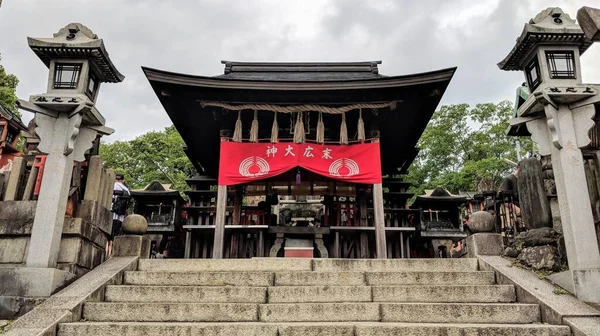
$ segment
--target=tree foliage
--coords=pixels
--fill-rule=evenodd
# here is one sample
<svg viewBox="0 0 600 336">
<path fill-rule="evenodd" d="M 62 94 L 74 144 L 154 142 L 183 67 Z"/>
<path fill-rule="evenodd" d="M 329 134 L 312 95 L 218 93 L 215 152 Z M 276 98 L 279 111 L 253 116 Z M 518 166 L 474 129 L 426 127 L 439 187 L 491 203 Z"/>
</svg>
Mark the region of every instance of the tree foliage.
<svg viewBox="0 0 600 336">
<path fill-rule="evenodd" d="M 462 191 L 473 191 L 477 189 L 477 185 L 484 179 L 491 181 L 496 189 L 504 177 L 515 168 L 504 160 L 517 161 L 516 148 L 517 141 L 519 141 L 522 149 L 522 156 L 533 149 L 531 140 L 527 137 L 514 137 L 505 135 L 509 120 L 512 116 L 514 106 L 508 101 L 504 101 L 497 104 L 490 103 L 478 104 L 474 107 L 464 104 L 442 106 L 434 115 L 419 141 L 420 152 L 417 158 L 409 170 L 407 180 L 413 184 L 412 191 L 418 195 L 423 193 L 424 189 L 432 189 L 436 187 L 443 187 L 454 193 Z"/>
<path fill-rule="evenodd" d="M 105 167 L 113 169 L 124 174 L 126 183 L 130 188 L 139 189 L 156 180 L 165 183 L 173 184 L 172 188 L 183 191 L 188 189 L 185 179 L 193 175 L 194 169 L 183 150 L 185 143 L 173 125 L 161 131 L 150 131 L 130 141 L 116 141 L 112 143 L 102 143 L 100 147 L 100 154 L 104 160 Z"/>
<path fill-rule="evenodd" d="M 17 77 L 12 74 L 7 74 L 5 69 L 0 63 L 0 105 L 1 105 L 11 110 L 20 117 L 20 114 L 17 108 L 16 103 L 17 100 L 16 89 L 19 82 Z M 0 58 L 1 61 L 1 55 Z"/>
</svg>

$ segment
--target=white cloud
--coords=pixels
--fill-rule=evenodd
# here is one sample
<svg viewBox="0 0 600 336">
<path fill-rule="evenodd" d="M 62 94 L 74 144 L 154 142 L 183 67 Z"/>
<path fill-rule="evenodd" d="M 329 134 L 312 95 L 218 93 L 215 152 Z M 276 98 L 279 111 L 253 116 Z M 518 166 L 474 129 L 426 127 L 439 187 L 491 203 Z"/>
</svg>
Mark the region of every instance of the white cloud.
<svg viewBox="0 0 600 336">
<path fill-rule="evenodd" d="M 191 74 L 214 75 L 222 73 L 220 60 L 267 61 L 336 61 L 383 60 L 380 73 L 396 75 L 433 70 L 453 66 L 460 67 L 441 103 L 477 103 L 513 99 L 515 89 L 523 80 L 521 73 L 500 71 L 496 65 L 511 49 L 525 22 L 549 5 L 546 0 L 451 0 L 382 0 L 374 1 L 352 0 L 184 0 L 176 1 L 154 0 L 51 0 L 6 0 L 0 9 L 0 49 L 3 65 L 21 80 L 17 95 L 23 98 L 45 91 L 47 69 L 27 47 L 26 36 L 47 37 L 70 22 L 82 22 L 104 39 L 113 61 L 126 78 L 122 84 L 103 84 L 97 106 L 107 119 L 107 125 L 116 129 L 116 133 L 106 140 L 130 139 L 149 130 L 163 128 L 171 122 L 139 68 L 145 66 Z M 600 47 L 594 45 L 583 57 L 584 81 L 600 83 L 600 67 L 596 64 L 600 56 Z M 600 7 L 600 0 L 558 0 L 553 2 L 574 17 L 578 8 L 585 5 Z"/>
</svg>

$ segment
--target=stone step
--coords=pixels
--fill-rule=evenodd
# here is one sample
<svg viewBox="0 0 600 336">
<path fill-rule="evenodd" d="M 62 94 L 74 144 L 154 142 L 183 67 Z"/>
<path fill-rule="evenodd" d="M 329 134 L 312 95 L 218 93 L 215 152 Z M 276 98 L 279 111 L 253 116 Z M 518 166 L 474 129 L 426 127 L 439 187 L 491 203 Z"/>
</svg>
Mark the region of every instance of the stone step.
<svg viewBox="0 0 600 336">
<path fill-rule="evenodd" d="M 365 273 L 366 285 L 451 285 L 455 284 L 470 285 L 491 285 L 496 283 L 494 271 L 449 272 L 426 271 L 424 272 L 409 271 L 407 272 L 369 272 Z"/>
<path fill-rule="evenodd" d="M 84 304 L 83 311 L 83 318 L 88 321 L 109 322 L 240 322 L 257 321 L 258 315 L 258 304 L 236 303 L 121 303 L 99 302 L 89 302 Z"/>
<path fill-rule="evenodd" d="M 65 323 L 59 325 L 58 336 L 73 336 L 88 335 L 93 336 L 97 335 L 108 336 L 158 336 L 171 335 L 176 336 L 200 335 L 207 336 L 211 335 L 236 336 L 278 336 L 278 325 L 253 322 L 241 323 L 161 323 L 135 322 L 81 322 L 79 323 Z"/>
<path fill-rule="evenodd" d="M 273 272 L 246 271 L 230 272 L 225 271 L 221 272 L 210 271 L 204 272 L 181 272 L 127 271 L 124 277 L 124 284 L 131 285 L 156 285 L 163 286 L 167 285 L 180 286 L 269 286 L 273 285 Z"/>
<path fill-rule="evenodd" d="M 253 258 L 251 259 L 140 259 L 138 266 L 138 271 L 185 272 L 218 271 L 312 271 L 312 260 L 307 258 Z"/>
<path fill-rule="evenodd" d="M 319 302 L 323 303 L 346 302 L 372 302 L 372 291 L 370 286 L 281 286 L 277 287 L 272 287 L 268 288 L 268 303 L 315 303 Z"/>
<path fill-rule="evenodd" d="M 262 322 L 347 322 L 376 321 L 380 321 L 380 305 L 375 303 L 293 303 L 291 304 L 268 304 L 260 305 L 259 314 L 259 320 Z"/>
<path fill-rule="evenodd" d="M 163 302 L 167 303 L 172 302 L 201 303 L 267 303 L 267 287 L 219 286 L 127 286 L 106 286 L 105 301 L 110 302 Z"/>
<path fill-rule="evenodd" d="M 130 285 L 187 286 L 255 286 L 262 287 L 274 285 L 279 286 L 315 286 L 324 285 L 337 286 L 360 285 L 447 285 L 452 284 L 475 285 L 491 285 L 495 283 L 494 272 L 436 272 L 432 271 L 422 272 L 330 272 L 298 271 L 276 272 L 230 271 L 183 272 L 149 271 L 126 271 L 124 278 L 124 284 Z"/>
<path fill-rule="evenodd" d="M 275 272 L 274 283 L 277 286 L 318 286 L 322 285 L 335 286 L 366 285 L 364 272 L 316 272 L 311 271 L 307 272 Z"/>
<path fill-rule="evenodd" d="M 367 272 L 424 272 L 428 271 L 443 272 L 453 272 L 478 271 L 478 261 L 474 258 L 462 258 L 460 259 L 312 259 L 314 271 L 325 272 L 348 272 L 352 271 Z"/>
<path fill-rule="evenodd" d="M 450 324 L 418 323 L 414 324 L 404 323 L 375 323 L 355 325 L 355 336 L 420 336 L 431 335 L 460 336 L 567 336 L 571 335 L 570 328 L 566 326 L 547 325 L 539 324 Z"/>
<path fill-rule="evenodd" d="M 196 335 L 261 336 L 368 336 L 417 336 L 436 335 L 459 336 L 570 336 L 570 329 L 566 326 L 559 326 L 536 324 L 515 325 L 511 324 L 442 324 L 370 323 L 279 323 L 275 324 L 250 322 L 244 323 L 160 323 L 126 322 L 113 323 L 99 322 L 78 322 L 74 323 L 59 324 L 58 336 L 100 335 L 107 336 L 120 336 L 124 335 L 133 336 Z"/>
<path fill-rule="evenodd" d="M 540 322 L 540 309 L 538 305 L 534 304 L 505 304 L 471 303 L 381 303 L 381 321 L 386 322 L 427 323 L 483 323 L 506 324 L 523 324 Z"/>
<path fill-rule="evenodd" d="M 514 285 L 491 285 L 477 286 L 469 285 L 453 286 L 449 285 L 433 286 L 427 286 L 414 285 L 410 286 L 372 286 L 373 302 L 420 302 L 424 303 L 428 302 L 437 303 L 508 303 L 516 301 L 516 295 Z"/>
</svg>

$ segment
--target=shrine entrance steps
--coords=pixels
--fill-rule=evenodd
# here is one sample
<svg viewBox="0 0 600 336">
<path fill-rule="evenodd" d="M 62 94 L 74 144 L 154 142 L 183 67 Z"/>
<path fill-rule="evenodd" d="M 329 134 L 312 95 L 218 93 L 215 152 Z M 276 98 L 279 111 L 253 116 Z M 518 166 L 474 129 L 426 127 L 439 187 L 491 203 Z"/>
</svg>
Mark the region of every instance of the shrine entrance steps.
<svg viewBox="0 0 600 336">
<path fill-rule="evenodd" d="M 58 336 L 88 335 L 121 336 L 206 335 L 239 336 L 382 335 L 422 336 L 426 335 L 565 336 L 570 335 L 569 327 L 541 324 L 539 305 L 516 303 L 515 288 L 511 285 L 497 285 L 493 272 L 478 271 L 477 259 L 419 259 L 369 260 L 260 258 L 241 260 L 141 260 L 137 271 L 125 272 L 123 285 L 106 287 L 104 302 L 88 302 L 84 304 L 82 322 L 60 324 Z"/>
</svg>

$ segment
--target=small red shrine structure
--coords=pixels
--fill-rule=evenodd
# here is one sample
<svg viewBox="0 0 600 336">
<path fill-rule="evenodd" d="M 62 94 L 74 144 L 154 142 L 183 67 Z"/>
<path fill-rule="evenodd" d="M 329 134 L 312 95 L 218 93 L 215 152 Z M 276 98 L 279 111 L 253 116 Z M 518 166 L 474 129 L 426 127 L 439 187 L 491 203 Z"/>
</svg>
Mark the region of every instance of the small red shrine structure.
<svg viewBox="0 0 600 336">
<path fill-rule="evenodd" d="M 20 156 L 20 152 L 17 148 L 17 144 L 21 131 L 25 131 L 27 128 L 16 114 L 4 106 L 0 105 L 0 168 L 4 167 L 8 162 L 13 160 L 15 156 Z"/>
<path fill-rule="evenodd" d="M 378 73 L 380 61 L 336 63 L 256 63 L 223 61 L 225 74 L 212 77 L 187 75 L 147 68 L 143 70 L 163 106 L 187 145 L 186 152 L 200 175 L 188 180 L 192 190 L 187 193 L 191 201 L 187 208 L 186 257 L 207 258 L 235 258 L 298 255 L 312 251 L 314 257 L 358 258 L 399 258 L 411 256 L 410 238 L 418 229 L 420 211 L 407 208 L 406 201 L 414 195 L 407 192 L 409 185 L 401 179 L 418 153 L 417 143 L 457 68 L 403 76 L 385 76 Z"/>
</svg>

